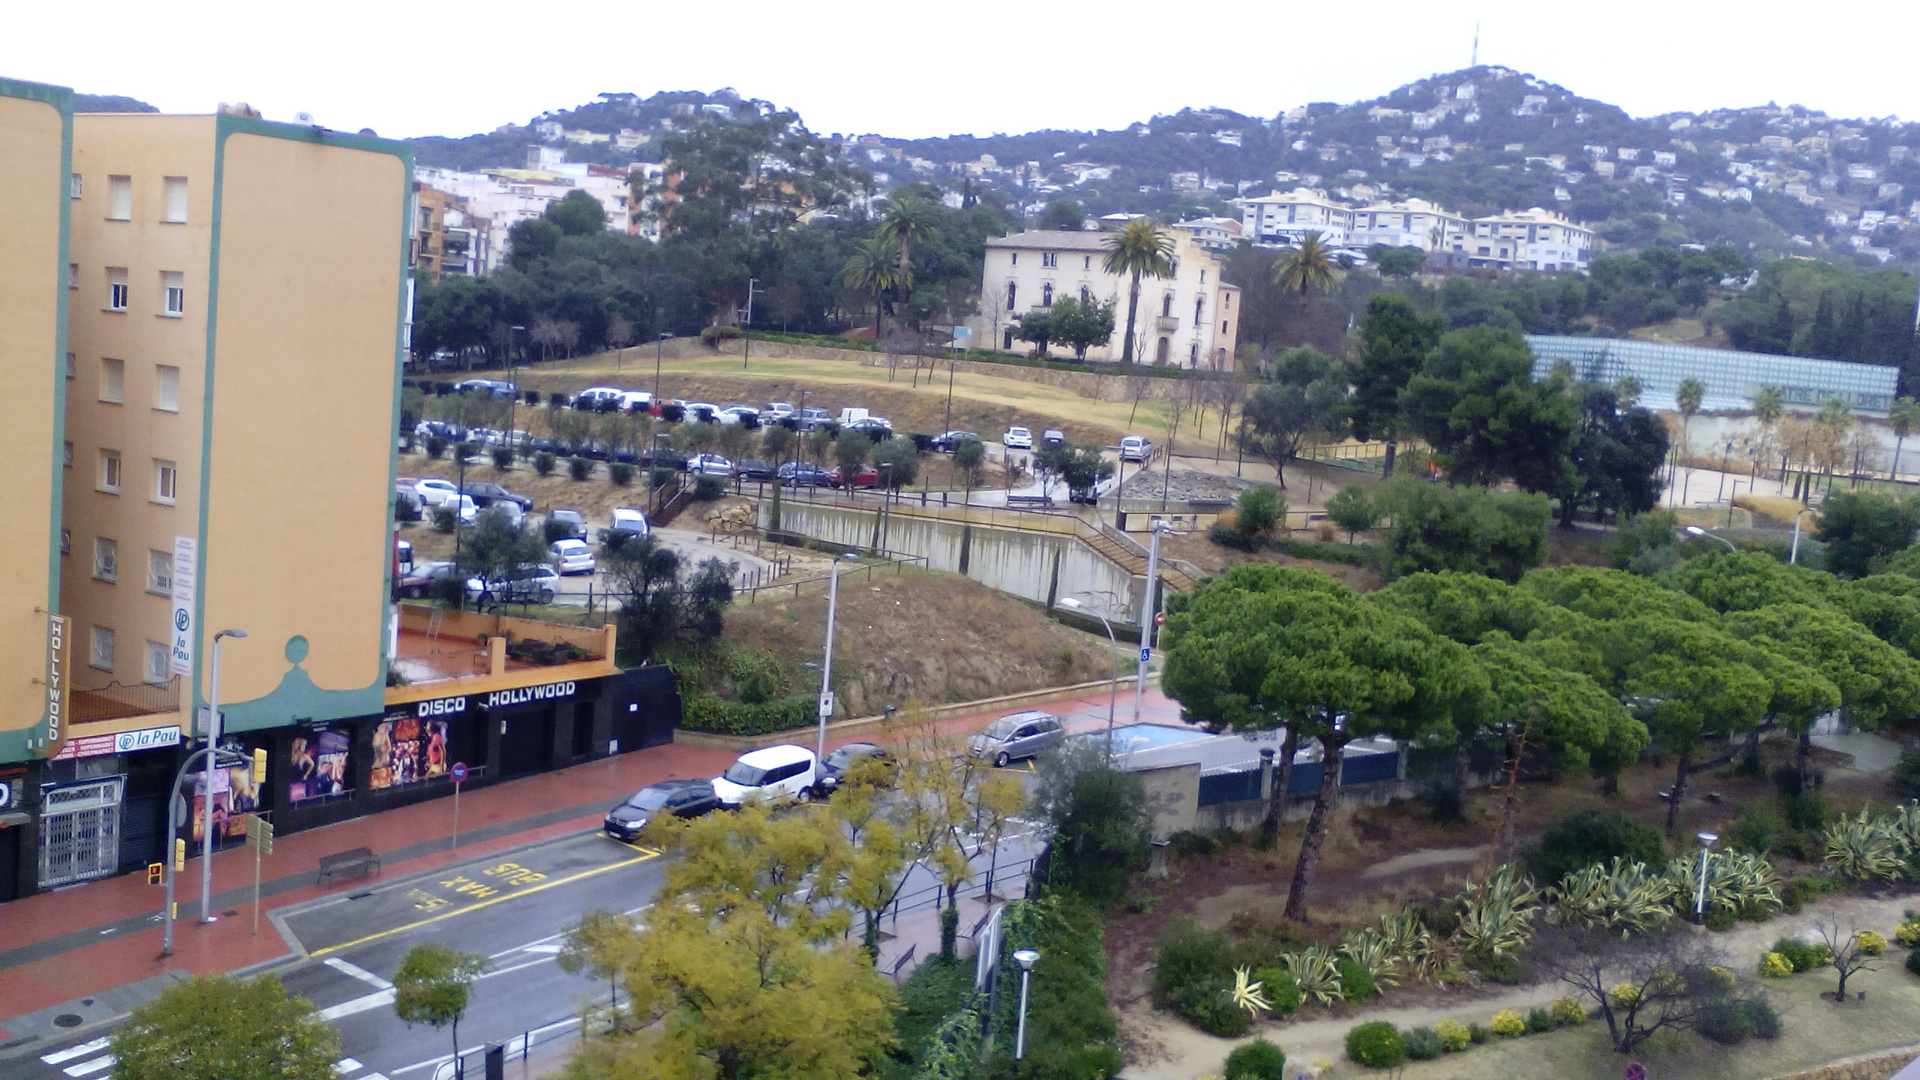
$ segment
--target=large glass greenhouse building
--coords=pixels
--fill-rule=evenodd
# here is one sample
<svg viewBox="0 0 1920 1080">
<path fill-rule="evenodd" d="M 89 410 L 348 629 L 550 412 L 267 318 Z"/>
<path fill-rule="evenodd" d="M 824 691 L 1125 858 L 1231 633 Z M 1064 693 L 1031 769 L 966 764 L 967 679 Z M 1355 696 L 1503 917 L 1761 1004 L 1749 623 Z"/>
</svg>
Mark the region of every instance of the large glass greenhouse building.
<svg viewBox="0 0 1920 1080">
<path fill-rule="evenodd" d="M 1568 362 L 1579 379 L 1611 385 L 1629 374 L 1641 384 L 1640 405 L 1658 410 L 1676 409 L 1675 395 L 1680 382 L 1692 377 L 1705 385 L 1702 410 L 1747 410 L 1763 386 L 1778 386 L 1787 406 L 1811 411 L 1836 396 L 1857 413 L 1885 416 L 1895 398 L 1899 371 L 1895 367 L 1802 357 L 1713 349 L 1643 340 L 1533 335 L 1526 338 L 1535 359 L 1534 376 L 1543 378 L 1557 362 Z"/>
</svg>

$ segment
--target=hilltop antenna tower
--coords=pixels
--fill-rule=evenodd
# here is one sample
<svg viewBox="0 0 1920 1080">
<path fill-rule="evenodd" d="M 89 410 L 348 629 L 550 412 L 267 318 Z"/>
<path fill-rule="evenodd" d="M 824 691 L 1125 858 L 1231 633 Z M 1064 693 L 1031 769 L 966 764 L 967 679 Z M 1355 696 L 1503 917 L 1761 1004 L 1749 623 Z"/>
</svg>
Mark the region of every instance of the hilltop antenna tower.
<svg viewBox="0 0 1920 1080">
<path fill-rule="evenodd" d="M 1480 24 L 1477 20 L 1476 23 L 1473 39 L 1470 62 L 1470 68 L 1477 68 L 1478 39 L 1480 35 Z"/>
</svg>

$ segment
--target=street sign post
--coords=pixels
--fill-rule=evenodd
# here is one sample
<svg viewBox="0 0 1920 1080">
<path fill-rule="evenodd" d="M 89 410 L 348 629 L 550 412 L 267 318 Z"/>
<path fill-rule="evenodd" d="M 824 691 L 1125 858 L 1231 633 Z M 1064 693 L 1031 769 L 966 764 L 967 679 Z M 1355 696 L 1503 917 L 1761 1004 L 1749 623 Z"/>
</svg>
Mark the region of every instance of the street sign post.
<svg viewBox="0 0 1920 1080">
<path fill-rule="evenodd" d="M 1636 1062 L 1627 1064 L 1624 1070 L 1625 1080 L 1646 1080 L 1647 1070 L 1641 1063 Z"/>
<path fill-rule="evenodd" d="M 1139 657 L 1140 663 L 1145 664 L 1150 660 L 1151 647 L 1141 647 Z"/>
<path fill-rule="evenodd" d="M 457 762 L 450 768 L 450 776 L 454 784 L 453 805 L 453 818 L 451 850 L 457 850 L 459 823 L 459 799 L 461 785 L 468 776 L 469 772 L 467 765 L 461 762 Z"/>
<path fill-rule="evenodd" d="M 255 863 L 252 936 L 257 936 L 260 910 L 261 869 L 263 856 L 272 855 L 274 832 L 272 823 L 258 814 L 249 814 L 246 823 L 246 844 L 255 851 Z"/>
</svg>

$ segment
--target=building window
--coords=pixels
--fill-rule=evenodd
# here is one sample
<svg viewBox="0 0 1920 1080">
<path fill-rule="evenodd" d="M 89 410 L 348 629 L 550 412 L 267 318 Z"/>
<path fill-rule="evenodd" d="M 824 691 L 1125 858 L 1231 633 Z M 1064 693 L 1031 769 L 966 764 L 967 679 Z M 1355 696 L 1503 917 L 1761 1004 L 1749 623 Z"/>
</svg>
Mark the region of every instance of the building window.
<svg viewBox="0 0 1920 1080">
<path fill-rule="evenodd" d="M 1042 290 L 1042 299 L 1041 306 L 1044 308 L 1051 308 L 1053 301 L 1053 284 L 1044 282 Z"/>
<path fill-rule="evenodd" d="M 177 465 L 174 461 L 163 459 L 154 459 L 154 501 L 173 506 L 177 496 Z"/>
<path fill-rule="evenodd" d="M 1080 303 L 1084 306 L 1090 304 L 1091 300 L 1091 292 L 1088 286 L 1083 285 L 1080 289 Z"/>
<path fill-rule="evenodd" d="M 1171 317 L 1171 307 L 1174 299 L 1173 294 L 1168 293 L 1163 296 L 1163 304 L 1162 317 Z"/>
<path fill-rule="evenodd" d="M 187 179 L 183 177 L 165 177 L 164 182 L 164 214 L 162 221 L 166 223 L 185 223 L 187 219 Z"/>
<path fill-rule="evenodd" d="M 123 268 L 108 268 L 109 299 L 108 310 L 115 311 L 124 311 L 128 308 L 129 292 L 127 270 Z"/>
<path fill-rule="evenodd" d="M 172 553 L 158 550 L 150 550 L 147 583 L 147 592 L 163 596 L 170 595 L 172 590 L 173 558 Z"/>
<path fill-rule="evenodd" d="M 171 677 L 170 666 L 170 653 L 167 645 L 151 641 L 145 641 L 144 681 L 149 684 L 163 686 L 169 683 Z"/>
<path fill-rule="evenodd" d="M 1190 367 L 1197 368 L 1198 364 L 1199 351 L 1200 345 L 1196 342 L 1190 345 Z"/>
<path fill-rule="evenodd" d="M 1006 304 L 1006 310 L 1011 311 L 1015 310 L 1017 291 L 1017 283 L 1010 281 L 1007 283 Z"/>
<path fill-rule="evenodd" d="M 172 506 L 176 501 L 177 479 L 177 468 L 175 462 L 162 459 L 154 459 L 154 491 L 153 498 L 155 502 Z"/>
<path fill-rule="evenodd" d="M 1156 350 L 1156 364 L 1164 365 L 1169 361 L 1170 347 L 1170 338 L 1162 337 L 1158 339 Z"/>
<path fill-rule="evenodd" d="M 1091 256 L 1084 256 L 1083 269 L 1091 270 Z"/>
<path fill-rule="evenodd" d="M 1200 271 L 1199 278 L 1199 284 L 1204 286 L 1206 278 L 1206 272 L 1204 269 Z"/>
<path fill-rule="evenodd" d="M 1223 320 L 1221 334 L 1224 336 L 1228 334 L 1230 323 Z"/>
<path fill-rule="evenodd" d="M 94 560 L 93 577 L 97 580 L 112 583 L 117 581 L 117 540 L 97 536 L 94 545 Z"/>
<path fill-rule="evenodd" d="M 1195 313 L 1193 319 L 1196 326 L 1202 321 L 1204 298 L 1197 296 L 1195 300 Z"/>
<path fill-rule="evenodd" d="M 132 185 L 130 176 L 109 176 L 109 211 L 107 216 L 111 220 L 130 220 L 132 205 Z"/>
<path fill-rule="evenodd" d="M 79 285 L 80 271 L 78 263 L 70 263 L 68 267 L 68 289 L 78 289 Z"/>
<path fill-rule="evenodd" d="M 155 408 L 160 411 L 179 412 L 180 368 L 172 365 L 156 365 L 156 389 Z"/>
<path fill-rule="evenodd" d="M 115 649 L 114 631 L 108 628 L 96 626 L 91 629 L 91 642 L 89 662 L 91 667 L 109 672 L 114 670 Z"/>
<path fill-rule="evenodd" d="M 1042 254 L 1042 264 L 1043 268 L 1057 268 L 1057 253 L 1051 252 L 1046 252 Z"/>
<path fill-rule="evenodd" d="M 70 175 L 69 194 L 71 199 L 78 199 L 82 198 L 83 183 L 81 174 L 76 172 Z"/>
<path fill-rule="evenodd" d="M 119 494 L 121 485 L 121 456 L 117 450 L 103 450 L 99 451 L 99 490 L 108 493 Z"/>
<path fill-rule="evenodd" d="M 168 317 L 178 318 L 184 314 L 185 302 L 184 276 L 182 272 L 165 271 L 161 273 L 161 284 L 164 298 L 163 314 Z"/>
<path fill-rule="evenodd" d="M 102 402 L 121 404 L 124 399 L 124 382 L 125 364 L 123 360 L 103 357 L 101 364 L 101 384 L 99 398 Z"/>
</svg>

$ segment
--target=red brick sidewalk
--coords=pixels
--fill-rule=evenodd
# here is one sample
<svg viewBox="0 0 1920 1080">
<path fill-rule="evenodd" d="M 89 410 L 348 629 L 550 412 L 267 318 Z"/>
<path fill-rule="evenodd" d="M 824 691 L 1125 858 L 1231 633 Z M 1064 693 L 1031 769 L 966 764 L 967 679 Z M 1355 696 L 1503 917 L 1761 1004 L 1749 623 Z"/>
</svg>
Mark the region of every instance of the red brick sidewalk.
<svg viewBox="0 0 1920 1080">
<path fill-rule="evenodd" d="M 182 875 L 174 956 L 160 959 L 162 890 L 138 875 L 124 875 L 0 905 L 0 953 L 71 934 L 75 939 L 61 952 L 0 969 L 0 1019 L 19 1016 L 174 970 L 196 973 L 230 971 L 284 956 L 288 948 L 264 913 L 330 893 L 365 887 L 361 882 L 295 888 L 263 899 L 260 935 L 252 936 L 251 902 L 232 903 L 232 893 L 252 888 L 253 852 L 239 848 L 214 855 L 214 893 L 235 915 L 205 927 L 194 922 L 199 908 L 197 861 Z M 458 859 L 521 846 L 596 826 L 602 815 L 600 808 L 564 821 L 537 825 L 536 818 L 567 807 L 611 805 L 644 785 L 666 779 L 715 776 L 733 759 L 727 752 L 673 744 L 512 781 L 461 795 L 461 834 L 502 826 L 502 834 L 480 842 L 461 842 Z M 385 853 L 452 832 L 452 799 L 442 798 L 280 838 L 260 869 L 263 882 L 313 874 L 322 855 L 364 846 Z M 1107 694 L 1096 692 L 1039 703 L 1076 721 L 1069 730 L 1094 728 L 1105 721 Z M 452 852 L 386 862 L 383 876 L 405 876 L 455 861 Z M 1176 721 L 1179 709 L 1156 689 L 1147 690 L 1143 720 Z M 936 725 L 944 735 L 973 731 L 1003 710 L 951 718 Z M 1117 723 L 1131 723 L 1130 691 L 1122 691 Z M 151 913 L 152 925 L 114 926 Z M 99 940 L 82 939 L 91 930 Z"/>
</svg>

